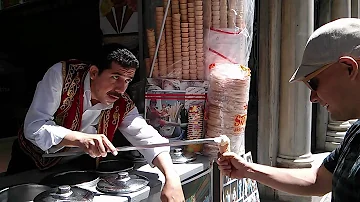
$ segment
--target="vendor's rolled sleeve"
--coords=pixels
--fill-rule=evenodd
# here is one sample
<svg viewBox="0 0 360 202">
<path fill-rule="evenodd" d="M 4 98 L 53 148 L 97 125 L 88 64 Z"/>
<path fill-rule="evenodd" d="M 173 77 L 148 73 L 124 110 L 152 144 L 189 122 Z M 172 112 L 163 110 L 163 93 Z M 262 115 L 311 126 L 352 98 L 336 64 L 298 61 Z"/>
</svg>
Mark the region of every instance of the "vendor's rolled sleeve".
<svg viewBox="0 0 360 202">
<path fill-rule="evenodd" d="M 54 120 L 54 115 L 60 105 L 62 88 L 63 83 L 62 78 L 62 63 L 56 63 L 47 71 L 42 80 L 38 83 L 32 103 L 26 115 L 24 123 L 24 134 L 26 139 L 27 139 L 42 150 L 46 152 L 51 151 L 56 151 L 62 148 L 55 148 L 71 130 L 65 128 L 56 124 Z"/>
<path fill-rule="evenodd" d="M 127 115 L 124 119 L 119 128 L 122 134 L 128 139 L 131 144 L 136 145 L 145 145 L 152 144 L 165 143 L 169 142 L 167 138 L 162 137 L 152 126 L 148 125 L 144 118 L 139 115 L 137 108 L 133 108 Z M 149 164 L 153 167 L 154 166 L 152 163 L 153 161 L 160 153 L 165 152 L 169 153 L 171 147 L 156 147 L 158 148 L 139 150 L 139 151 L 145 158 Z"/>
<path fill-rule="evenodd" d="M 64 147 L 59 147 L 57 146 L 64 138 L 67 134 L 71 133 L 71 130 L 57 125 L 52 125 L 48 124 L 41 127 L 40 130 L 35 133 L 39 133 L 40 134 L 36 136 L 37 138 L 35 139 L 36 145 L 37 145 L 44 151 L 52 153 L 56 152 Z M 43 136 L 48 136 L 47 138 L 41 137 Z"/>
</svg>

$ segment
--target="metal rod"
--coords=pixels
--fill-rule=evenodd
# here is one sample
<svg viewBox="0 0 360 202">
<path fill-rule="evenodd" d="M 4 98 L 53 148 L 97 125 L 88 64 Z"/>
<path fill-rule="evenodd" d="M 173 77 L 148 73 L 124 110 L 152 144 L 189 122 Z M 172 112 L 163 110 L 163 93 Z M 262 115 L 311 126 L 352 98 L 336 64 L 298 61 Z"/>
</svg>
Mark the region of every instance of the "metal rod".
<svg viewBox="0 0 360 202">
<path fill-rule="evenodd" d="M 132 146 L 117 147 L 116 149 L 120 152 L 138 150 L 145 149 L 149 149 L 157 147 L 161 147 L 172 146 L 172 147 L 188 145 L 197 144 L 212 143 L 216 143 L 220 142 L 218 137 L 216 138 L 206 138 L 202 139 L 186 140 L 180 140 L 174 141 L 167 143 L 161 143 L 144 145 Z M 75 156 L 79 155 L 86 154 L 83 150 L 78 149 L 78 150 L 64 152 L 52 153 L 43 154 L 42 157 L 46 158 L 49 157 L 58 157 Z"/>
</svg>

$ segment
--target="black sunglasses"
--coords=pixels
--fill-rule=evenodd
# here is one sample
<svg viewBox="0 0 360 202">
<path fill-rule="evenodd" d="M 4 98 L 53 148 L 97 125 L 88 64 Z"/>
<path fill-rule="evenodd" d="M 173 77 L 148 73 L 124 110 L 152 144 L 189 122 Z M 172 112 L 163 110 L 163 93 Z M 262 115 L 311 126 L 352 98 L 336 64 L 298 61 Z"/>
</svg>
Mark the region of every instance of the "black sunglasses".
<svg viewBox="0 0 360 202">
<path fill-rule="evenodd" d="M 307 83 L 309 88 L 313 91 L 317 91 L 318 86 L 319 84 L 318 79 L 313 78 L 307 81 Z"/>
</svg>

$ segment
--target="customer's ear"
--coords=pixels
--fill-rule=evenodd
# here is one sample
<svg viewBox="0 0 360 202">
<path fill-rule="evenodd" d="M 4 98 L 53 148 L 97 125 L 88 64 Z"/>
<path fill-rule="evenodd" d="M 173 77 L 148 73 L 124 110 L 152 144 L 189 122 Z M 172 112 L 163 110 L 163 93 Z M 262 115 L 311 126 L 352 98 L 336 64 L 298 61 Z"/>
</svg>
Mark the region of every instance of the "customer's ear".
<svg viewBox="0 0 360 202">
<path fill-rule="evenodd" d="M 351 80 L 355 80 L 356 76 L 357 78 L 359 68 L 359 64 L 357 62 L 353 57 L 347 56 L 342 56 L 339 60 L 340 63 L 344 63 L 344 64 L 348 65 L 348 69 L 347 69 L 349 73 L 349 76 Z"/>
</svg>

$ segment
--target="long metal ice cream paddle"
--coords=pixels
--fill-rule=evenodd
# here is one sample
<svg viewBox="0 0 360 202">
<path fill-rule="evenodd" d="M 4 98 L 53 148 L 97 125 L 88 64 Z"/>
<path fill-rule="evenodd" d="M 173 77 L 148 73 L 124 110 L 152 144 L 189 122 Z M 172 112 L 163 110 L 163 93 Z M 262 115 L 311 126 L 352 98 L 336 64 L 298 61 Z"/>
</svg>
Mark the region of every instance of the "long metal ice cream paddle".
<svg viewBox="0 0 360 202">
<path fill-rule="evenodd" d="M 172 146 L 172 147 L 176 146 L 180 146 L 196 144 L 213 143 L 220 143 L 221 141 L 221 137 L 217 137 L 215 138 L 207 138 L 201 139 L 187 140 L 183 140 L 171 141 L 168 143 L 149 144 L 145 145 L 131 146 L 118 147 L 116 148 L 119 152 L 136 150 L 153 148 L 158 147 Z M 60 157 L 73 156 L 85 154 L 84 150 L 78 150 L 69 151 L 65 152 L 51 153 L 43 154 L 42 157 Z"/>
</svg>

